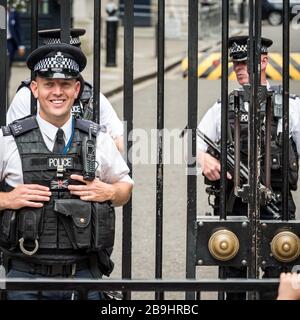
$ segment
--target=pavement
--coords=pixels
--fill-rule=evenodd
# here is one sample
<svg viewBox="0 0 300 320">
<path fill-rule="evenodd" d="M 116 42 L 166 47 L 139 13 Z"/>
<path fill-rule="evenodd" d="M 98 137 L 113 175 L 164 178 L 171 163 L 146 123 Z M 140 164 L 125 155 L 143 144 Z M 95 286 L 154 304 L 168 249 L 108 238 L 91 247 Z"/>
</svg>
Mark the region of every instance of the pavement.
<svg viewBox="0 0 300 320">
<path fill-rule="evenodd" d="M 152 27 L 139 27 L 134 29 L 134 80 L 134 84 L 153 78 L 157 75 L 157 60 L 155 50 L 155 29 Z M 105 67 L 106 57 L 106 50 L 104 47 L 105 39 L 102 39 L 101 51 L 100 84 L 100 89 L 103 94 L 109 97 L 114 94 L 122 91 L 124 78 L 123 70 L 124 64 L 124 32 L 123 27 L 119 27 L 118 34 L 118 43 L 117 50 L 116 67 Z M 187 54 L 187 39 L 182 37 L 175 39 L 165 39 L 165 70 L 169 70 L 180 64 L 182 60 Z M 19 62 L 13 64 L 9 90 L 9 97 L 12 98 L 22 80 L 30 77 L 30 73 L 24 62 Z M 220 44 L 220 35 L 214 35 L 204 39 L 200 39 L 198 44 L 199 52 L 209 51 Z M 87 54 L 88 63 L 86 68 L 82 73 L 84 78 L 88 81 L 92 83 L 93 75 L 93 54 Z M 242 26 L 233 21 L 231 23 L 231 34 L 238 34 L 244 26 Z"/>
</svg>

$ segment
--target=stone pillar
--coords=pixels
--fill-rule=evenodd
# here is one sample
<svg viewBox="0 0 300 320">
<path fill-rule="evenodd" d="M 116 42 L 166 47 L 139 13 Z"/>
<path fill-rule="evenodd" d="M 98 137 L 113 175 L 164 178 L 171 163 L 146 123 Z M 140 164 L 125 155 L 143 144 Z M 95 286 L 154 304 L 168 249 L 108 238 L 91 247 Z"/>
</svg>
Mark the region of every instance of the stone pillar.
<svg viewBox="0 0 300 320">
<path fill-rule="evenodd" d="M 86 1 L 78 0 L 74 0 L 73 3 L 73 26 L 79 28 L 83 28 L 87 31 L 85 35 L 81 37 L 82 49 L 86 54 L 88 54 L 92 53 L 93 47 L 93 15 L 94 17 L 93 1 L 91 0 Z"/>
<path fill-rule="evenodd" d="M 86 34 L 81 38 L 82 46 L 83 51 L 87 54 L 92 53 L 93 49 L 93 40 L 94 18 L 94 0 L 81 1 L 83 0 L 73 0 L 73 15 L 74 27 L 86 29 Z M 119 4 L 119 0 L 101 0 L 101 18 L 102 16 L 101 23 L 101 46 L 103 49 L 105 42 L 105 36 L 106 32 L 105 27 L 105 21 L 107 14 L 105 10 L 107 3 L 112 2 L 116 3 L 117 8 Z"/>
</svg>

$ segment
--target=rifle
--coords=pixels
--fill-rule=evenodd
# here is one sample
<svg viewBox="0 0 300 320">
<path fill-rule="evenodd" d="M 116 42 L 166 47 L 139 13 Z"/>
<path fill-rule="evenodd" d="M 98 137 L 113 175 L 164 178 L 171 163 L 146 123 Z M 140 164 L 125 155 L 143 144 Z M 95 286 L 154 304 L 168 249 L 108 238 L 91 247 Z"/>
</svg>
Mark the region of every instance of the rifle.
<svg viewBox="0 0 300 320">
<path fill-rule="evenodd" d="M 274 219 L 280 219 L 279 208 L 277 207 L 278 199 L 276 195 L 272 190 L 261 183 L 259 183 L 259 188 L 260 192 L 263 197 L 263 203 L 260 204 L 267 209 L 266 210 L 272 214 Z M 200 130 L 197 127 L 196 131 L 198 136 L 213 150 L 215 157 L 220 158 L 221 153 L 221 149 L 219 145 L 215 143 Z M 234 171 L 235 166 L 234 149 L 233 145 L 229 145 L 227 149 L 227 166 L 230 171 Z M 248 181 L 249 172 L 247 167 L 240 161 L 240 177 L 244 182 Z"/>
</svg>

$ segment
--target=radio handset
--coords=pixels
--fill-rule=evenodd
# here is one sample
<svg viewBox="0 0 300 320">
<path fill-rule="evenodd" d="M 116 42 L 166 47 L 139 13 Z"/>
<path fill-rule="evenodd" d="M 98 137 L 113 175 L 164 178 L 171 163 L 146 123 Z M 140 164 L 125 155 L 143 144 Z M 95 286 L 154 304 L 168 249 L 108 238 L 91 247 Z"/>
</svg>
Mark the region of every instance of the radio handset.
<svg viewBox="0 0 300 320">
<path fill-rule="evenodd" d="M 83 165 L 83 176 L 84 180 L 86 180 L 91 181 L 95 179 L 96 163 L 96 152 L 95 141 L 92 139 L 91 128 L 89 128 L 89 136 L 84 138 L 83 145 L 82 144 Z"/>
</svg>

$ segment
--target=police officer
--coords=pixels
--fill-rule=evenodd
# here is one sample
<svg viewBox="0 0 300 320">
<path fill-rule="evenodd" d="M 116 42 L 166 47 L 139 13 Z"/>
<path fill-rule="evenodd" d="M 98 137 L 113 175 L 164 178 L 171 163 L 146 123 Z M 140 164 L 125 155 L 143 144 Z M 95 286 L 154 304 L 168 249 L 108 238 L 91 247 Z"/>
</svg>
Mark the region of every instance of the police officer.
<svg viewBox="0 0 300 320">
<path fill-rule="evenodd" d="M 290 154 L 289 158 L 290 162 L 290 190 L 296 190 L 298 177 L 298 155 L 300 155 L 300 100 L 296 95 L 291 95 L 289 101 Z M 271 151 L 273 158 L 271 169 L 271 185 L 274 192 L 280 195 L 282 184 L 282 165 L 280 161 L 282 154 L 282 104 L 272 109 L 278 111 L 273 116 L 271 137 L 272 135 L 272 147 Z M 241 86 L 249 83 L 249 75 L 247 69 L 247 44 L 248 36 L 236 36 L 229 39 L 229 54 L 238 82 Z M 219 182 L 221 166 L 219 161 L 208 152 L 207 146 L 200 137 L 197 141 L 197 159 L 200 164 L 203 174 L 218 190 L 220 186 Z M 221 102 L 219 99 L 206 113 L 197 127 L 213 141 L 219 143 L 221 138 Z M 248 158 L 248 113 L 249 103 L 241 101 L 240 126 L 241 124 L 241 159 L 243 163 L 247 164 Z M 240 198 L 234 197 L 232 177 L 228 171 L 227 176 L 228 179 L 227 198 L 229 210 L 228 215 L 247 215 L 247 204 L 243 203 Z M 268 62 L 268 48 L 273 44 L 272 40 L 265 38 L 261 38 L 261 84 L 270 90 L 274 90 L 276 95 L 280 97 L 282 93 L 280 87 L 271 87 L 268 82 L 266 76 L 266 69 Z M 232 92 L 229 96 L 229 111 L 228 118 L 230 131 L 229 131 L 234 141 L 234 118 L 235 118 Z M 225 267 L 226 277 L 246 277 L 246 268 Z M 295 218 L 295 206 L 291 192 L 289 198 L 289 209 L 290 219 Z M 269 277 L 276 277 L 280 275 L 278 269 L 266 268 L 264 276 Z M 227 299 L 241 299 L 245 298 L 245 293 L 227 293 Z M 272 219 L 271 213 L 261 206 L 261 219 Z M 214 204 L 214 214 L 219 215 L 219 197 L 217 192 Z"/>
<path fill-rule="evenodd" d="M 120 206 L 126 203 L 130 197 L 133 183 L 128 174 L 129 170 L 121 155 L 112 140 L 103 127 L 90 121 L 76 118 L 71 115 L 71 108 L 80 91 L 79 77 L 86 64 L 86 58 L 80 49 L 68 44 L 43 45 L 28 56 L 27 65 L 35 74 L 35 78 L 29 86 L 40 105 L 39 114 L 18 120 L 0 130 L 0 142 L 2 149 L 0 156 L 0 177 L 5 183 L 5 192 L 0 192 L 0 247 L 3 252 L 3 258 L 8 278 L 16 277 L 20 278 L 49 277 L 101 278 L 102 274 L 109 275 L 114 267 L 110 257 L 114 240 L 114 206 Z M 59 291 L 42 292 L 42 299 L 67 299 L 76 298 L 76 293 Z M 8 291 L 8 299 L 37 299 L 37 292 L 28 292 Z M 88 299 L 99 299 L 99 293 L 90 291 Z"/>
<path fill-rule="evenodd" d="M 100 111 L 100 120 L 101 124 L 107 127 L 108 131 L 114 140 L 119 150 L 123 153 L 123 125 L 109 101 L 101 92 L 100 94 L 100 103 L 99 107 Z M 30 114 L 31 106 L 30 79 L 22 81 L 22 82 L 18 89 L 16 94 L 13 99 L 7 112 L 6 122 L 8 124 L 14 121 Z M 92 99 L 93 90 L 92 85 L 87 82 L 80 76 L 81 86 L 81 90 L 78 99 L 76 99 L 72 109 L 72 113 L 77 116 L 92 120 L 93 116 Z M 48 29 L 46 30 L 40 30 L 38 33 L 42 41 L 43 45 L 60 43 L 60 29 Z M 76 47 L 80 47 L 81 44 L 80 37 L 85 34 L 85 29 L 75 28 L 70 30 L 70 44 Z"/>
</svg>

